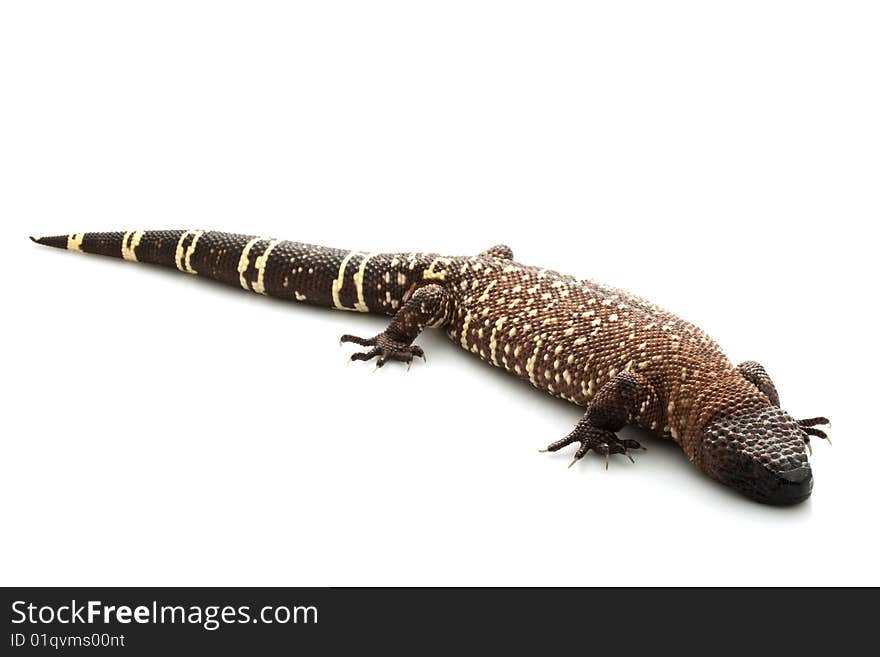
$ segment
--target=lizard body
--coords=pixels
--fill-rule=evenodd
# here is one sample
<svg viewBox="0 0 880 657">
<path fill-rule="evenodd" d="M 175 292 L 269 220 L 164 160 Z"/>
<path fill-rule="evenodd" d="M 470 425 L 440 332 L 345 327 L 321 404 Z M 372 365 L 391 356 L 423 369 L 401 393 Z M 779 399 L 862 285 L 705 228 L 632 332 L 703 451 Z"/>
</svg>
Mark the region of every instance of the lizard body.
<svg viewBox="0 0 880 657">
<path fill-rule="evenodd" d="M 812 489 L 812 475 L 806 453 L 810 436 L 827 437 L 815 425 L 828 423 L 823 417 L 797 422 L 780 408 L 776 388 L 760 364 L 750 361 L 734 367 L 716 344 L 702 330 L 654 304 L 622 290 L 516 262 L 510 249 L 502 244 L 474 256 L 448 256 L 426 253 L 368 253 L 244 235 L 198 230 L 169 230 L 76 234 L 32 239 L 40 244 L 167 266 L 266 295 L 338 309 L 391 315 L 390 327 L 372 339 L 346 335 L 341 339 L 370 348 L 352 356 L 353 361 L 377 358 L 378 367 L 393 359 L 408 362 L 424 353 L 412 342 L 427 327 L 443 328 L 452 340 L 466 350 L 549 393 L 586 408 L 585 415 L 569 436 L 548 446 L 550 452 L 578 442 L 575 461 L 591 450 L 607 456 L 640 447 L 636 441 L 615 436 L 625 424 L 634 424 L 676 441 L 695 465 L 714 478 L 762 502 L 785 504 L 806 500 Z"/>
</svg>

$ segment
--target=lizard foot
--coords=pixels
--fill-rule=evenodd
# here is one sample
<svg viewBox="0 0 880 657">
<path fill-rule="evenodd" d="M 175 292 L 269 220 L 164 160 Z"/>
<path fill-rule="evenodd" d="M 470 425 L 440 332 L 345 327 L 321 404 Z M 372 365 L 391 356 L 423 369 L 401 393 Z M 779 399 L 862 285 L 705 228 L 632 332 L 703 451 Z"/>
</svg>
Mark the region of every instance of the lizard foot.
<svg viewBox="0 0 880 657">
<path fill-rule="evenodd" d="M 420 347 L 389 337 L 386 333 L 381 333 L 371 338 L 362 338 L 347 334 L 340 337 L 340 344 L 348 342 L 363 346 L 373 347 L 370 351 L 357 352 L 351 355 L 351 361 L 367 361 L 377 357 L 376 366 L 381 367 L 391 359 L 411 364 L 414 357 L 420 357 L 426 360 L 424 352 Z"/>
<path fill-rule="evenodd" d="M 798 423 L 803 434 L 803 438 L 809 452 L 812 456 L 812 450 L 810 437 L 813 436 L 826 440 L 830 445 L 831 441 L 826 432 L 822 430 L 815 428 L 818 425 L 831 425 L 830 421 L 827 418 L 821 417 L 799 420 Z"/>
<path fill-rule="evenodd" d="M 624 454 L 633 462 L 632 456 L 628 453 L 628 449 L 642 449 L 641 444 L 634 440 L 618 438 L 614 432 L 593 427 L 579 425 L 567 436 L 549 445 L 541 452 L 554 452 L 575 442 L 579 442 L 580 446 L 575 453 L 574 458 L 568 467 L 573 465 L 591 450 L 605 456 L 605 467 L 608 468 L 609 454 Z"/>
</svg>

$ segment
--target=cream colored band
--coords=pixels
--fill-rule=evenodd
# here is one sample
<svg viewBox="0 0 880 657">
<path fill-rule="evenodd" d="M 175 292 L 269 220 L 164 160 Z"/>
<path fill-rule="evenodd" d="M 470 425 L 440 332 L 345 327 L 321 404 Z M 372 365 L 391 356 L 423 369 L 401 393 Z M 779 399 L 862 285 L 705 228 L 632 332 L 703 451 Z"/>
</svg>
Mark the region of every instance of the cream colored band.
<svg viewBox="0 0 880 657">
<path fill-rule="evenodd" d="M 82 244 L 84 236 L 84 232 L 79 234 L 73 234 L 68 236 L 67 245 L 67 250 L 79 252 L 83 252 L 82 248 Z"/>
<path fill-rule="evenodd" d="M 144 231 L 131 231 L 124 234 L 122 242 L 121 254 L 123 259 L 136 262 L 137 260 L 135 249 L 139 244 L 144 234 Z"/>
</svg>

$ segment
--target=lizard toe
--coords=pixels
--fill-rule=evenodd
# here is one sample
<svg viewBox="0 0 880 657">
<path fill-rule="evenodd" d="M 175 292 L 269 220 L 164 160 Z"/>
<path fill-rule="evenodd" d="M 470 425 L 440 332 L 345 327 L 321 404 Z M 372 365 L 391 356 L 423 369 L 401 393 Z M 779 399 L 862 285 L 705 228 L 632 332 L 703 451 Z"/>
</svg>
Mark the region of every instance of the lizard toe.
<svg viewBox="0 0 880 657">
<path fill-rule="evenodd" d="M 817 437 L 826 441 L 831 445 L 831 440 L 826 432 L 815 427 L 822 425 L 826 425 L 830 426 L 830 421 L 823 416 L 814 418 L 799 420 L 798 424 L 800 428 L 809 453 L 812 455 L 812 448 L 810 442 L 810 437 Z"/>
<path fill-rule="evenodd" d="M 607 469 L 611 454 L 623 454 L 633 462 L 635 461 L 629 453 L 628 449 L 640 449 L 641 445 L 635 440 L 618 438 L 614 432 L 593 427 L 579 426 L 567 436 L 538 451 L 545 452 L 554 452 L 576 442 L 579 444 L 569 468 L 591 451 L 604 456 Z"/>
<path fill-rule="evenodd" d="M 424 358 L 424 351 L 419 347 L 391 337 L 385 333 L 381 333 L 371 338 L 361 338 L 356 336 L 346 335 L 342 336 L 341 342 L 348 342 L 363 346 L 373 346 L 372 350 L 357 352 L 351 355 L 351 360 L 366 361 L 376 358 L 376 367 L 380 368 L 390 361 L 397 361 L 410 364 L 415 356 Z"/>
</svg>

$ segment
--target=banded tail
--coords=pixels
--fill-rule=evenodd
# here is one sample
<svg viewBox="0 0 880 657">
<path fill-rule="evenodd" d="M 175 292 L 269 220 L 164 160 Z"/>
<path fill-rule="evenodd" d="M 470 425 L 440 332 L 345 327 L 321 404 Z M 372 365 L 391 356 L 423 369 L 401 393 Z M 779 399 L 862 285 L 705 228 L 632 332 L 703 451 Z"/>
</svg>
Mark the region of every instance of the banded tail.
<svg viewBox="0 0 880 657">
<path fill-rule="evenodd" d="M 172 267 L 186 273 L 196 274 L 265 295 L 339 309 L 392 315 L 411 294 L 438 256 L 431 254 L 388 254 L 360 252 L 248 235 L 202 230 L 158 230 L 88 233 L 31 238 L 36 244 Z"/>
</svg>

